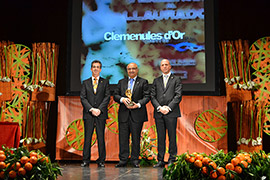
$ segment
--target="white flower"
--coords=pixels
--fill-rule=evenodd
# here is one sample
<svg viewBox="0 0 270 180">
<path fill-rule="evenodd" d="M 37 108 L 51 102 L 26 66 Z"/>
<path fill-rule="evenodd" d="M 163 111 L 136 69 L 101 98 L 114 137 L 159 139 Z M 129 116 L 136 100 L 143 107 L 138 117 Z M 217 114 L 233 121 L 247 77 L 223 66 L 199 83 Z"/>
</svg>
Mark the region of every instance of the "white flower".
<svg viewBox="0 0 270 180">
<path fill-rule="evenodd" d="M 238 145 L 241 145 L 241 143 L 239 139 L 237 142 Z"/>
<path fill-rule="evenodd" d="M 231 82 L 233 82 L 234 84 L 235 80 L 234 78 L 235 77 L 231 78 Z"/>
<path fill-rule="evenodd" d="M 245 143 L 247 146 L 250 140 L 246 140 Z"/>
<path fill-rule="evenodd" d="M 260 137 L 258 137 L 256 138 L 257 142 L 258 145 L 262 145 L 262 138 Z"/>
<path fill-rule="evenodd" d="M 242 84 L 238 84 L 240 89 L 241 89 L 243 85 Z"/>
<path fill-rule="evenodd" d="M 0 78 L 1 81 L 6 82 L 10 82 L 12 80 L 8 77 L 3 77 L 2 79 Z"/>
<path fill-rule="evenodd" d="M 225 83 L 228 83 L 230 81 L 228 80 L 230 79 L 226 78 L 224 79 Z"/>
<path fill-rule="evenodd" d="M 252 140 L 252 146 L 256 146 L 257 145 L 257 141 L 253 139 Z"/>
<path fill-rule="evenodd" d="M 0 93 L 0 97 L 2 95 L 1 91 Z"/>
<path fill-rule="evenodd" d="M 266 176 L 262 176 L 261 179 L 261 180 L 265 180 L 267 177 Z"/>
<path fill-rule="evenodd" d="M 248 88 L 246 84 L 243 84 L 242 88 L 246 90 Z"/>
<path fill-rule="evenodd" d="M 238 85 L 239 84 L 234 84 L 233 87 L 235 89 L 237 89 Z"/>
<path fill-rule="evenodd" d="M 40 80 L 40 84 L 43 85 L 51 87 L 54 87 L 55 86 L 54 83 L 51 82 L 46 80 Z"/>
<path fill-rule="evenodd" d="M 245 138 L 241 138 L 241 142 L 243 145 L 246 141 L 246 139 Z"/>
<path fill-rule="evenodd" d="M 241 77 L 240 76 L 236 76 L 235 78 L 237 82 L 240 81 Z"/>
</svg>

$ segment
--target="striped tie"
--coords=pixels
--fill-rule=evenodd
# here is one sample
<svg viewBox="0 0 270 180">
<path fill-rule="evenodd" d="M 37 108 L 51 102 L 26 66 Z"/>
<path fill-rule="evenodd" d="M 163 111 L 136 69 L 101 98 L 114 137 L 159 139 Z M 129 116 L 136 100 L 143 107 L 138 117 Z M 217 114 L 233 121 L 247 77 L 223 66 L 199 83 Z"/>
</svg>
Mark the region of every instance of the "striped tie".
<svg viewBox="0 0 270 180">
<path fill-rule="evenodd" d="M 96 93 L 97 87 L 98 85 L 97 80 L 98 79 L 94 78 L 94 82 L 93 87 L 95 95 Z"/>
</svg>

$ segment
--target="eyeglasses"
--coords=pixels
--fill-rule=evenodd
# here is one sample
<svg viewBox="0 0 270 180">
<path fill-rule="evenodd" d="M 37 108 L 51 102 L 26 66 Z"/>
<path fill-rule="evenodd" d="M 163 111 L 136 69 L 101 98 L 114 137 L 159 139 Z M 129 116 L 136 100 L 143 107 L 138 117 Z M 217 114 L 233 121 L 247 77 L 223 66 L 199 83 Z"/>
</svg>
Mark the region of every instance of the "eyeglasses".
<svg viewBox="0 0 270 180">
<path fill-rule="evenodd" d="M 136 70 L 138 68 L 127 68 L 128 71 L 132 70 Z"/>
</svg>

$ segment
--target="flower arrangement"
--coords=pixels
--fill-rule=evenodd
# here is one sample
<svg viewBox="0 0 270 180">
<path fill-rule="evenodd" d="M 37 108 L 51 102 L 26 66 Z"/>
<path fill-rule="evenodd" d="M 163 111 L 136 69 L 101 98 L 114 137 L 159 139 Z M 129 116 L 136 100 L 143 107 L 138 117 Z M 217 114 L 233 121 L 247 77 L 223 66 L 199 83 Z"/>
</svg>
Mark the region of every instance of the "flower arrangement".
<svg viewBox="0 0 270 180">
<path fill-rule="evenodd" d="M 221 42 L 221 48 L 223 56 L 223 63 L 225 71 L 224 74 L 225 77 L 224 80 L 228 85 L 232 85 L 234 89 L 253 90 L 257 90 L 259 87 L 259 85 L 255 83 L 255 82 L 251 80 L 250 71 L 250 67 L 251 61 L 252 60 L 248 59 L 248 55 L 247 42 L 242 42 L 240 39 L 239 41 L 233 42 L 227 41 Z M 241 46 L 239 45 L 237 44 L 241 44 Z"/>
<path fill-rule="evenodd" d="M 231 152 L 225 153 L 222 149 L 215 154 L 211 154 L 208 156 L 204 153 L 199 153 L 195 152 L 191 154 L 187 152 L 182 154 L 178 156 L 176 162 L 163 171 L 163 178 L 168 180 L 170 179 L 193 180 L 198 179 L 202 180 L 213 179 L 223 180 L 228 179 L 270 179 L 270 170 L 269 172 L 270 164 L 270 155 L 262 151 L 252 153 L 240 152 L 235 153 Z"/>
<path fill-rule="evenodd" d="M 157 153 L 154 148 L 158 146 L 155 145 L 156 142 L 156 139 L 151 138 L 150 135 L 150 129 L 155 127 L 153 127 L 153 126 L 148 129 L 143 129 L 142 131 L 140 145 L 140 156 L 141 162 L 140 160 L 140 165 L 145 165 L 147 166 L 155 164 L 157 162 L 155 156 L 156 158 Z"/>
<path fill-rule="evenodd" d="M 33 105 L 30 114 L 30 107 L 28 104 L 26 114 L 26 122 L 25 126 L 26 128 L 25 133 L 25 137 L 19 141 L 21 142 L 19 143 L 23 143 L 25 142 L 27 144 L 35 143 L 39 143 L 44 142 L 42 143 L 46 144 L 45 138 L 43 137 L 43 133 L 42 128 L 43 130 L 43 110 L 41 109 L 39 109 L 39 113 L 40 127 L 41 131 L 40 132 L 40 139 L 36 138 L 36 116 L 38 119 L 38 109 Z M 30 118 L 32 121 L 32 137 L 28 137 L 28 131 Z"/>
<path fill-rule="evenodd" d="M 262 108 L 255 104 L 253 109 L 250 110 L 250 130 L 249 135 L 251 137 L 247 138 L 243 137 L 243 132 L 242 134 L 243 129 L 242 124 L 243 126 L 243 114 L 245 114 L 245 112 L 243 112 L 243 104 L 240 104 L 240 113 L 239 132 L 239 138 L 237 142 L 237 145 L 242 145 L 240 144 L 248 145 L 251 141 L 251 145 L 254 146 L 258 146 L 262 145 L 262 120 L 264 117 L 264 108 Z M 257 135 L 254 136 L 257 138 L 253 139 L 253 133 L 257 131 Z M 257 130 L 253 130 L 256 123 L 258 126 Z"/>
<path fill-rule="evenodd" d="M 7 148 L 3 146 L 3 150 L 0 150 L 0 179 L 6 180 L 11 179 L 23 180 L 27 179 L 38 180 L 57 180 L 58 175 L 62 175 L 61 169 L 57 163 L 51 163 L 50 158 L 46 156 L 39 150 L 29 152 L 26 147 L 12 148 Z"/>
</svg>

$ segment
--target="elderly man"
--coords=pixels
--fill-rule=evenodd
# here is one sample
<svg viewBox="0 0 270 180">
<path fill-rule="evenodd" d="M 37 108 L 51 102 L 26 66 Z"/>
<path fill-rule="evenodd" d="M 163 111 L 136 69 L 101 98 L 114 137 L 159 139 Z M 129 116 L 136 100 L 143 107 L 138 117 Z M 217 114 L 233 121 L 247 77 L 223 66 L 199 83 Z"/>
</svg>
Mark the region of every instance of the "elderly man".
<svg viewBox="0 0 270 180">
<path fill-rule="evenodd" d="M 129 141 L 130 133 L 132 138 L 132 142 L 131 161 L 134 167 L 139 168 L 140 138 L 142 128 L 144 122 L 148 120 L 147 115 L 146 105 L 150 99 L 150 93 L 148 87 L 148 81 L 138 76 L 137 75 L 139 70 L 137 64 L 133 63 L 129 63 L 127 69 L 128 77 L 120 80 L 119 80 L 116 90 L 115 88 L 114 100 L 120 104 L 118 115 L 119 137 L 119 156 L 120 162 L 115 167 L 124 167 L 127 165 L 129 154 Z"/>
</svg>

